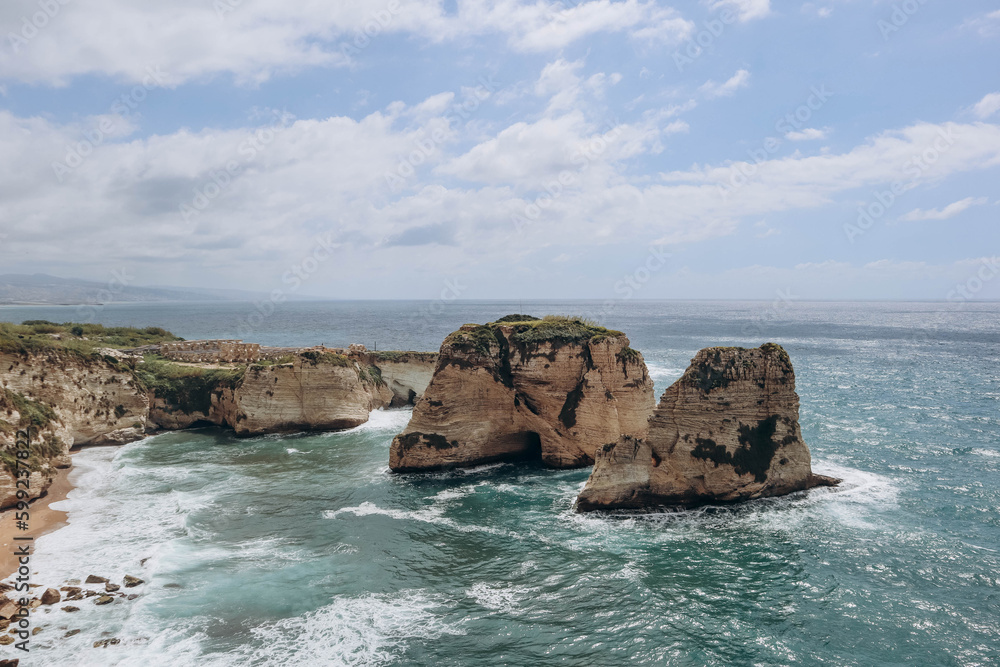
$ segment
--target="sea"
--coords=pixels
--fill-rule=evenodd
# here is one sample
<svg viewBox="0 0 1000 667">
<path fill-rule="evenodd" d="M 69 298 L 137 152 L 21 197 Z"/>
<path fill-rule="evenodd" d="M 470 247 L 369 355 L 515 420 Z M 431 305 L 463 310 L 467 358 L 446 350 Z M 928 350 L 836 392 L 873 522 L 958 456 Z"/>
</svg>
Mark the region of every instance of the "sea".
<svg viewBox="0 0 1000 667">
<path fill-rule="evenodd" d="M 101 607 L 85 600 L 74 614 L 48 608 L 32 616 L 39 632 L 28 656 L 0 647 L 0 657 L 21 657 L 23 665 L 233 666 L 412 665 L 442 666 L 790 665 L 997 665 L 1000 653 L 1000 303 L 815 303 L 778 300 L 774 302 L 681 301 L 333 302 L 243 303 L 114 303 L 82 312 L 105 325 L 162 326 L 186 338 L 241 338 L 270 345 L 363 344 L 377 349 L 437 350 L 443 337 L 466 322 L 489 322 L 509 313 L 583 315 L 625 332 L 644 355 L 659 396 L 703 346 L 779 343 L 787 349 L 796 370 L 802 429 L 817 472 L 841 477 L 842 486 L 731 506 L 626 516 L 576 515 L 572 506 L 590 471 L 546 469 L 535 464 L 499 464 L 432 474 L 392 475 L 387 468 L 390 441 L 409 422 L 409 409 L 378 410 L 364 426 L 341 432 L 238 438 L 216 427 L 167 433 L 119 447 L 85 448 L 74 456 L 73 491 L 54 507 L 68 512 L 69 525 L 37 540 L 33 579 L 48 586 L 94 574 L 119 580 L 127 573 L 144 579 L 137 600 Z M 0 320 L 78 320 L 79 307 L 0 307 Z M 110 637 L 121 643 L 94 649 L 94 643 Z"/>
</svg>

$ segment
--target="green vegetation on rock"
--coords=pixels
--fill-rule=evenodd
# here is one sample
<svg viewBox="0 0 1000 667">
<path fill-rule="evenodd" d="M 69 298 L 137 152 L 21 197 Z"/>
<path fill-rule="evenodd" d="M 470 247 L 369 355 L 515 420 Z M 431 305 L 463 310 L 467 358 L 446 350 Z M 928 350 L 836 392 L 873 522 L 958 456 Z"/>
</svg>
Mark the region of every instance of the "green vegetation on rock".
<svg viewBox="0 0 1000 667">
<path fill-rule="evenodd" d="M 159 398 L 187 413 L 200 412 L 206 415 L 211 407 L 211 396 L 225 388 L 236 388 L 242 380 L 245 372 L 245 367 L 210 369 L 173 363 L 150 356 L 146 357 L 145 362 L 136 366 L 134 374 L 143 388 L 154 393 Z"/>
<path fill-rule="evenodd" d="M 536 343 L 550 341 L 573 342 L 591 341 L 598 342 L 606 338 L 624 336 L 622 332 L 605 328 L 588 319 L 578 317 L 556 316 L 549 315 L 541 319 L 534 318 L 529 320 L 512 321 L 505 318 L 490 325 L 494 326 L 501 323 L 514 329 L 514 340 L 520 343 Z"/>
<path fill-rule="evenodd" d="M 365 384 L 376 387 L 382 386 L 386 384 L 381 374 L 381 370 L 377 367 L 372 365 L 359 368 L 358 372 L 359 378 L 363 384 Z"/>
<path fill-rule="evenodd" d="M 626 347 L 619 351 L 616 356 L 622 363 L 637 362 L 641 357 L 641 353 L 638 351 L 630 347 Z"/>
<path fill-rule="evenodd" d="M 350 365 L 350 359 L 345 355 L 327 351 L 311 350 L 300 352 L 300 356 L 304 359 L 309 361 L 313 365 L 317 365 L 321 363 L 337 366 L 346 367 Z"/>
<path fill-rule="evenodd" d="M 29 458 L 21 460 L 21 465 L 35 471 L 42 469 L 53 458 L 62 453 L 62 443 L 55 437 L 50 435 L 38 440 L 37 433 L 51 425 L 58 418 L 50 406 L 28 398 L 21 393 L 0 387 L 0 432 L 12 438 L 10 443 L 0 451 L 0 462 L 13 474 L 17 473 L 16 442 L 13 436 L 16 430 L 32 428 L 32 439 Z M 15 425 L 12 420 L 14 410 L 20 415 Z"/>
<path fill-rule="evenodd" d="M 547 342 L 568 343 L 590 341 L 595 343 L 610 337 L 625 336 L 622 332 L 605 328 L 590 320 L 578 317 L 556 316 L 551 315 L 541 318 L 525 315 L 508 315 L 485 325 L 469 324 L 448 336 L 444 341 L 447 346 L 464 348 L 484 356 L 490 354 L 491 346 L 499 343 L 498 333 L 501 326 L 513 328 L 513 341 L 522 345 L 532 345 Z"/>
<path fill-rule="evenodd" d="M 52 408 L 46 404 L 29 399 L 21 393 L 4 388 L 0 388 L 0 415 L 11 417 L 13 411 L 19 412 L 19 420 L 16 425 L 0 417 L 0 429 L 4 432 L 11 432 L 19 428 L 24 428 L 30 425 L 42 429 L 46 428 L 49 424 L 57 419 L 56 415 Z"/>
<path fill-rule="evenodd" d="M 0 352 L 22 355 L 37 354 L 49 351 L 65 351 L 85 358 L 95 354 L 96 350 L 103 347 L 126 349 L 164 342 L 184 340 L 159 327 L 136 328 L 132 327 L 105 327 L 99 324 L 62 323 L 58 324 L 42 320 L 28 320 L 21 324 L 0 322 Z"/>
<path fill-rule="evenodd" d="M 461 329 L 450 334 L 445 338 L 444 345 L 448 347 L 460 349 L 467 352 L 474 352 L 482 356 L 490 356 L 492 346 L 498 345 L 495 330 L 488 325 L 471 324 L 465 326 Z"/>
</svg>

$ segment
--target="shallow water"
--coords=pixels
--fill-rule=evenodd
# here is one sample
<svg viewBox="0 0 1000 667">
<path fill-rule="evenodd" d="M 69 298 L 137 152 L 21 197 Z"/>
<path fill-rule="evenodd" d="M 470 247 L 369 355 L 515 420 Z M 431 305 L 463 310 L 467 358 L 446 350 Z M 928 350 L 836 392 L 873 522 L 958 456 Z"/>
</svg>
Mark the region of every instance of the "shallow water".
<svg viewBox="0 0 1000 667">
<path fill-rule="evenodd" d="M 396 477 L 387 471 L 388 445 L 410 416 L 407 410 L 379 411 L 362 427 L 341 433 L 239 440 L 216 428 L 166 434 L 121 447 L 87 449 L 75 456 L 75 490 L 58 507 L 70 513 L 69 527 L 39 539 L 36 582 L 131 573 L 148 581 L 136 601 L 101 608 L 85 602 L 76 614 L 39 613 L 30 665 L 611 665 L 994 664 L 1000 645 L 1000 360 L 1000 305 L 988 304 L 956 310 L 943 304 L 792 304 L 771 317 L 767 304 L 701 303 L 632 303 L 621 306 L 605 323 L 626 331 L 645 355 L 659 392 L 680 375 L 699 346 L 776 341 L 786 346 L 796 367 L 803 434 L 813 453 L 815 470 L 845 478 L 843 486 L 731 507 L 618 519 L 572 513 L 572 503 L 589 473 L 500 464 L 452 473 Z M 266 342 L 287 344 L 364 342 L 363 332 L 376 329 L 397 347 L 430 349 L 462 321 L 484 321 L 520 309 L 517 304 L 450 304 L 447 316 L 409 334 L 397 328 L 414 304 L 308 307 L 295 303 L 282 315 L 292 333 Z M 189 306 L 156 305 L 157 323 L 189 338 L 221 332 L 230 313 L 219 314 L 217 328 L 184 329 Z M 525 304 L 530 312 L 582 312 L 581 304 Z M 90 648 L 106 632 L 124 642 L 106 649 Z M 135 307 L 120 306 L 117 316 L 137 318 Z M 62 640 L 67 628 L 82 633 Z"/>
</svg>

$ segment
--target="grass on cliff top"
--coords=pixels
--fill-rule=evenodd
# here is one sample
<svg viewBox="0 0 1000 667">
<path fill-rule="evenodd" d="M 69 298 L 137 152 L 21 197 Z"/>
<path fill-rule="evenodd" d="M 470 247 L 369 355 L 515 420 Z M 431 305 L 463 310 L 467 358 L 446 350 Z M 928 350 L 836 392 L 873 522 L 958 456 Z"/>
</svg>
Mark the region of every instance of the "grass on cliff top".
<svg viewBox="0 0 1000 667">
<path fill-rule="evenodd" d="M 0 322 L 0 352 L 22 355 L 35 354 L 52 350 L 62 350 L 85 357 L 94 354 L 96 349 L 104 347 L 124 349 L 163 342 L 184 340 L 159 327 L 136 328 L 132 327 L 105 327 L 99 324 L 65 323 L 59 324 L 43 320 L 29 320 L 19 324 Z M 52 336 L 59 335 L 59 340 Z"/>
<path fill-rule="evenodd" d="M 345 355 L 329 351 L 311 350 L 306 350 L 299 353 L 299 356 L 308 361 L 313 365 L 324 364 L 345 367 L 349 366 L 351 363 L 350 359 Z"/>
<path fill-rule="evenodd" d="M 525 315 L 509 315 L 484 325 L 473 325 L 476 329 L 460 330 L 452 333 L 445 340 L 446 345 L 470 348 L 483 355 L 489 354 L 490 346 L 497 341 L 496 335 L 500 326 L 509 326 L 514 330 L 513 339 L 522 344 L 535 344 L 554 341 L 564 343 L 589 341 L 597 342 L 609 337 L 624 336 L 622 332 L 605 328 L 586 318 L 548 315 L 542 318 Z"/>
<path fill-rule="evenodd" d="M 487 325 L 493 327 L 500 324 L 513 327 L 515 340 L 522 343 L 533 343 L 549 341 L 578 342 L 589 340 L 596 342 L 604 338 L 611 337 L 624 336 L 622 332 L 605 328 L 591 320 L 579 317 L 556 316 L 550 315 L 542 318 L 535 318 L 516 320 L 511 318 L 525 316 L 507 316 Z"/>
<path fill-rule="evenodd" d="M 143 389 L 154 392 L 155 396 L 186 413 L 200 412 L 207 414 L 211 406 L 212 394 L 224 388 L 236 388 L 242 380 L 245 372 L 245 367 L 209 369 L 172 363 L 149 355 L 142 364 L 138 364 L 133 372 Z"/>
</svg>

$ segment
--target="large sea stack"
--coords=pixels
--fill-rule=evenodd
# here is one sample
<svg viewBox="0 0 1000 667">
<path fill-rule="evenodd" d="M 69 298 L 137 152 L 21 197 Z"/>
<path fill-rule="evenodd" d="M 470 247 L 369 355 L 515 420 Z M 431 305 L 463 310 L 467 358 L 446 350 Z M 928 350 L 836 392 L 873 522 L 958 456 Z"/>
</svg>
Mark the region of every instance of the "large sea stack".
<svg viewBox="0 0 1000 667">
<path fill-rule="evenodd" d="M 592 465 L 596 448 L 623 435 L 645 437 L 648 417 L 654 406 L 653 386 L 641 354 L 630 348 L 626 335 L 575 319 L 556 317 L 541 319 L 522 315 L 511 315 L 486 325 L 466 324 L 443 341 L 432 381 L 415 407 L 407 428 L 392 441 L 389 467 L 397 473 L 476 465 L 493 461 L 536 459 L 551 467 L 568 468 Z"/>
<path fill-rule="evenodd" d="M 623 436 L 599 448 L 593 472 L 578 499 L 577 510 L 687 507 L 710 503 L 725 503 L 790 493 L 818 486 L 834 485 L 839 481 L 812 473 L 810 451 L 803 441 L 798 421 L 799 405 L 794 373 L 788 354 L 781 346 L 770 343 L 756 349 L 715 347 L 700 350 L 683 376 L 666 390 L 650 420 L 647 438 Z"/>
</svg>

